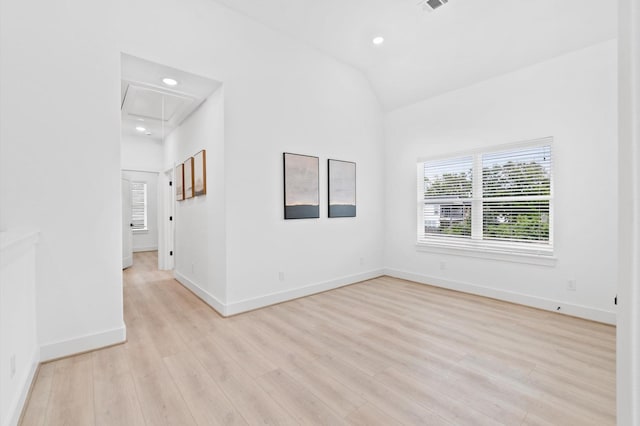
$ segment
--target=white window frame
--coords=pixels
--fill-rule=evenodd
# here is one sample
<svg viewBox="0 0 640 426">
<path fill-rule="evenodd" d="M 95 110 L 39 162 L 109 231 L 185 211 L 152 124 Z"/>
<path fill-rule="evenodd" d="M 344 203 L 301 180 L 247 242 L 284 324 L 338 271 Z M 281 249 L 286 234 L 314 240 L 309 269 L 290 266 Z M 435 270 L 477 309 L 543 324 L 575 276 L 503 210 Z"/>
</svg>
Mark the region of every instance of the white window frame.
<svg viewBox="0 0 640 426">
<path fill-rule="evenodd" d="M 554 167 L 555 159 L 552 136 L 534 140 L 488 147 L 476 150 L 422 158 L 417 159 L 417 209 L 416 214 L 417 222 L 416 235 L 417 239 L 416 244 L 418 251 L 426 251 L 447 254 L 494 259 L 551 266 L 555 264 L 554 249 Z M 518 201 L 549 200 L 549 241 L 544 243 L 491 240 L 484 240 L 482 235 L 483 225 L 483 202 L 489 199 L 483 198 L 482 177 L 482 155 L 502 151 L 532 148 L 550 145 L 552 151 L 550 192 L 549 196 L 536 196 L 518 197 Z M 472 216 L 471 237 L 462 238 L 443 235 L 426 234 L 424 230 L 424 207 L 427 203 L 424 198 L 424 163 L 429 161 L 450 159 L 470 156 L 473 160 L 473 171 L 472 194 L 470 200 L 472 204 Z M 509 199 L 502 197 L 505 201 Z"/>
<path fill-rule="evenodd" d="M 144 185 L 144 193 L 143 208 L 144 214 L 143 223 L 143 227 L 138 227 L 134 226 L 132 229 L 132 232 L 137 233 L 148 233 L 148 188 L 149 186 L 147 182 L 143 181 L 131 181 L 131 197 L 132 201 L 131 205 L 132 213 L 131 223 L 135 224 L 133 216 L 133 211 L 135 207 L 134 186 L 136 184 L 140 184 Z"/>
</svg>

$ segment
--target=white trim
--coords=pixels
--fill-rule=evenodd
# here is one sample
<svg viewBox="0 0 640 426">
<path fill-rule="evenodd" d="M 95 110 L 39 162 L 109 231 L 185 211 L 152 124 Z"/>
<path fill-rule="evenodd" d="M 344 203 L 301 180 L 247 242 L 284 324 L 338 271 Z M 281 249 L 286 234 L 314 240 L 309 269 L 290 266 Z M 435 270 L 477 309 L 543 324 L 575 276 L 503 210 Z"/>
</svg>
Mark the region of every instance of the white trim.
<svg viewBox="0 0 640 426">
<path fill-rule="evenodd" d="M 378 269 L 370 271 L 342 277 L 293 289 L 268 294 L 227 304 L 227 315 L 232 315 L 260 308 L 279 303 L 310 295 L 334 289 L 359 282 L 379 277 L 383 275 L 383 269 Z"/>
<path fill-rule="evenodd" d="M 459 157 L 471 156 L 479 154 L 487 154 L 521 148 L 527 148 L 545 145 L 550 145 L 553 151 L 554 143 L 554 136 L 547 136 L 538 138 L 515 142 L 509 142 L 496 145 L 488 145 L 468 150 L 440 154 L 432 156 L 420 157 L 417 159 L 417 163 L 422 163 L 430 161 L 452 158 Z"/>
<path fill-rule="evenodd" d="M 554 175 L 555 163 L 553 153 L 550 159 L 550 169 L 551 175 L 549 195 L 542 196 L 536 195 L 501 197 L 483 197 L 483 190 L 482 157 L 486 154 L 509 152 L 519 149 L 550 147 L 552 154 L 554 150 L 554 140 L 552 136 L 541 138 L 486 147 L 454 153 L 443 154 L 436 156 L 418 158 L 416 163 L 417 189 L 416 221 L 417 227 L 417 244 L 421 249 L 430 247 L 454 251 L 457 247 L 462 251 L 461 255 L 468 255 L 474 257 L 485 257 L 471 254 L 478 251 L 487 251 L 504 256 L 500 260 L 547 265 L 551 266 L 555 265 L 554 252 L 554 221 L 553 217 L 554 211 Z M 520 201 L 549 201 L 549 232 L 548 241 L 532 242 L 513 240 L 505 240 L 494 238 L 483 238 L 483 204 L 497 201 L 511 202 Z M 424 192 L 424 166 L 426 162 L 470 157 L 473 163 L 472 192 L 471 197 L 426 199 Z M 472 204 L 471 235 L 464 238 L 459 238 L 443 235 L 426 234 L 424 220 L 425 206 L 431 204 Z M 523 262 L 524 256 L 530 257 L 535 260 Z M 542 258 L 553 259 L 551 262 Z M 514 258 L 509 258 L 512 253 Z"/>
<path fill-rule="evenodd" d="M 379 277 L 383 275 L 383 269 L 378 269 L 362 273 L 346 276 L 289 290 L 278 292 L 226 304 L 223 303 L 214 296 L 177 271 L 174 271 L 174 276 L 176 280 L 190 290 L 206 303 L 214 309 L 221 315 L 225 317 L 261 308 L 275 304 L 326 291 L 363 281 Z"/>
<path fill-rule="evenodd" d="M 15 400 L 9 402 L 8 412 L 6 417 L 7 421 L 3 426 L 13 426 L 18 425 L 21 415 L 26 403 L 30 388 L 34 382 L 36 373 L 39 365 L 40 355 L 39 349 L 37 347 L 32 356 L 31 366 L 27 372 L 26 376 L 23 378 L 20 390 Z"/>
<path fill-rule="evenodd" d="M 156 170 L 140 169 L 121 169 L 121 172 L 139 172 L 146 173 L 159 174 L 160 172 Z"/>
<path fill-rule="evenodd" d="M 45 362 L 50 360 L 85 352 L 98 349 L 117 344 L 122 343 L 126 341 L 126 325 L 124 324 L 120 327 L 92 334 L 86 335 L 63 341 L 42 345 L 40 349 L 40 361 Z"/>
<path fill-rule="evenodd" d="M 616 325 L 616 312 L 603 310 L 564 302 L 497 289 L 464 282 L 448 280 L 440 278 L 428 276 L 416 273 L 388 268 L 384 268 L 385 275 L 412 281 L 417 283 L 429 285 L 501 300 L 568 315 L 612 325 Z M 560 311 L 556 310 L 560 306 Z"/>
<path fill-rule="evenodd" d="M 157 211 L 158 215 L 158 265 L 160 270 L 172 270 L 174 267 L 174 257 L 168 253 L 174 250 L 174 236 L 173 227 L 176 220 L 175 209 L 175 195 L 174 191 L 175 185 L 169 186 L 169 181 L 173 182 L 173 177 L 174 169 L 172 168 L 160 174 L 158 180 L 158 207 Z M 169 217 L 173 217 L 173 221 L 169 221 Z"/>
<path fill-rule="evenodd" d="M 181 284 L 187 288 L 191 291 L 198 297 L 210 306 L 215 310 L 222 316 L 226 316 L 226 305 L 222 302 L 216 297 L 182 274 L 174 269 L 174 278 Z"/>
<path fill-rule="evenodd" d="M 124 258 L 123 259 L 122 269 L 125 269 L 131 267 L 133 264 L 133 256 L 128 256 Z"/>
<path fill-rule="evenodd" d="M 34 247 L 39 242 L 40 232 L 35 229 L 13 229 L 9 231 L 0 232 L 0 266 L 3 267 L 11 263 L 16 259 Z"/>
<path fill-rule="evenodd" d="M 158 250 L 158 246 L 157 245 L 155 246 L 151 246 L 135 247 L 133 248 L 133 252 L 143 252 L 156 251 Z"/>
<path fill-rule="evenodd" d="M 536 265 L 554 267 L 557 261 L 557 257 L 546 254 L 538 254 L 522 252 L 520 253 L 513 251 L 499 250 L 499 248 L 493 249 L 487 245 L 481 245 L 472 248 L 471 244 L 467 247 L 460 245 L 448 245 L 446 244 L 438 245 L 434 243 L 425 243 L 419 242 L 415 245 L 417 251 L 459 256 L 485 259 L 510 262 Z"/>
<path fill-rule="evenodd" d="M 617 368 L 617 425 L 640 425 L 640 117 L 640 4 L 634 0 L 619 0 L 618 5 L 618 176 L 618 295 L 620 315 L 617 330 L 616 364 Z"/>
<path fill-rule="evenodd" d="M 13 378 L 17 385 L 8 397 L 7 405 L 0 414 L 0 421 L 3 426 L 14 426 L 18 424 L 27 396 L 35 375 L 40 358 L 40 350 L 37 344 L 36 328 L 34 323 L 32 336 L 26 336 L 33 346 L 30 367 L 25 371 L 20 367 L 20 376 Z M 29 255 L 35 263 L 35 254 L 40 235 L 37 229 L 17 228 L 6 231 L 0 232 L 0 268 L 4 269 L 19 258 Z M 29 282 L 27 291 L 35 297 L 36 291 L 33 282 Z M 32 310 L 31 314 L 36 315 L 35 298 L 31 301 Z M 1 280 L 0 286 L 5 283 Z M 4 292 L 0 288 L 0 293 Z"/>
</svg>

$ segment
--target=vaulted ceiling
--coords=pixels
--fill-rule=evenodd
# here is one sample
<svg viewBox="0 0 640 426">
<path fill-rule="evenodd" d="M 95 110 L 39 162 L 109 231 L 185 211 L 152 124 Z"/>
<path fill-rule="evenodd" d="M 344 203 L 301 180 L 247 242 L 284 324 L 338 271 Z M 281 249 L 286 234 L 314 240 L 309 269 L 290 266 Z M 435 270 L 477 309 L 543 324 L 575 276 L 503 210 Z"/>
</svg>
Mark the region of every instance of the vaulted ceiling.
<svg viewBox="0 0 640 426">
<path fill-rule="evenodd" d="M 216 0 L 221 3 L 291 37 L 295 38 L 361 70 L 365 73 L 385 110 L 391 110 L 441 93 L 465 86 L 615 37 L 617 26 L 617 9 L 615 0 L 453 0 L 434 11 L 425 13 L 416 0 Z M 378 47 L 371 42 L 374 36 L 382 36 L 386 41 Z"/>
</svg>

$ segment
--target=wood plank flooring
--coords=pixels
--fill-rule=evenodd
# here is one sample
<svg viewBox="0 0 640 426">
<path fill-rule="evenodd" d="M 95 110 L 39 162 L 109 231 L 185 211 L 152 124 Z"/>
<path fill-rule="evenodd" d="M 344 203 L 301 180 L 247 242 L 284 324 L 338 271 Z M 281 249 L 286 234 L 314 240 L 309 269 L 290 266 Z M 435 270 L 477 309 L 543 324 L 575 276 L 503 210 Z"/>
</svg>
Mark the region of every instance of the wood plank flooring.
<svg viewBox="0 0 640 426">
<path fill-rule="evenodd" d="M 22 425 L 197 425 L 311 424 L 398 425 L 404 424 L 455 425 L 615 425 L 615 328 L 609 326 L 493 300 L 384 277 L 225 319 L 172 279 L 170 273 L 156 270 L 156 253 L 136 253 L 133 267 L 125 271 L 124 310 L 128 333 L 128 343 L 42 365 L 23 417 Z"/>
</svg>

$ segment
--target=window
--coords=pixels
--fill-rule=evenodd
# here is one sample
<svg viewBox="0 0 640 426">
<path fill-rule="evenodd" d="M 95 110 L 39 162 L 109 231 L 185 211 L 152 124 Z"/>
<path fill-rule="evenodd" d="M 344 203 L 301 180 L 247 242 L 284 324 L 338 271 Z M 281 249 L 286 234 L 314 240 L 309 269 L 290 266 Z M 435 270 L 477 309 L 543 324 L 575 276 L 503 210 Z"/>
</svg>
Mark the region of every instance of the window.
<svg viewBox="0 0 640 426">
<path fill-rule="evenodd" d="M 133 224 L 132 231 L 147 231 L 147 184 L 143 182 L 131 182 L 132 206 L 132 216 L 131 223 Z"/>
<path fill-rule="evenodd" d="M 549 255 L 553 254 L 552 235 L 552 173 L 551 138 L 532 143 L 522 144 L 447 158 L 422 161 L 418 163 L 418 245 L 474 249 L 507 253 Z"/>
</svg>

